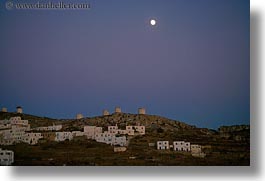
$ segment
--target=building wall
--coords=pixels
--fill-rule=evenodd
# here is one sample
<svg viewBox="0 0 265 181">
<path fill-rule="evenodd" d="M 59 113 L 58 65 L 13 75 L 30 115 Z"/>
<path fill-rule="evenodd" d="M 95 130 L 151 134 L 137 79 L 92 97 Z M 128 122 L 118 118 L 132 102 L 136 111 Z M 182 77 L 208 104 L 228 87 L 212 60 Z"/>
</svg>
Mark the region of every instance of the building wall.
<svg viewBox="0 0 265 181">
<path fill-rule="evenodd" d="M 84 126 L 84 135 L 86 135 L 88 139 L 95 139 L 95 135 L 99 133 L 102 133 L 102 127 L 90 126 Z"/>
<path fill-rule="evenodd" d="M 135 129 L 139 134 L 144 135 L 145 133 L 145 126 L 134 126 Z"/>
<path fill-rule="evenodd" d="M 197 145 L 193 144 L 191 146 L 191 152 L 192 154 L 201 153 L 202 151 L 201 146 L 196 144 Z"/>
<path fill-rule="evenodd" d="M 180 141 L 174 141 L 173 144 L 173 149 L 176 151 L 185 151 L 189 152 L 190 150 L 190 142 Z"/>
<path fill-rule="evenodd" d="M 11 165 L 14 161 L 14 152 L 9 150 L 2 150 L 0 147 L 0 165 L 2 165 L 6 166 Z"/>
<path fill-rule="evenodd" d="M 40 134 L 42 133 L 25 133 L 22 138 L 22 141 L 28 144 L 34 145 L 37 144 L 39 139 L 43 138 L 44 137 Z"/>
<path fill-rule="evenodd" d="M 114 152 L 124 152 L 128 149 L 126 147 L 114 147 Z"/>
<path fill-rule="evenodd" d="M 73 136 L 71 132 L 56 132 L 55 135 L 55 141 L 59 141 L 72 140 L 73 138 Z"/>
<path fill-rule="evenodd" d="M 84 136 L 84 132 L 78 131 L 72 131 L 73 137 L 75 137 Z"/>
<path fill-rule="evenodd" d="M 10 119 L 10 123 L 13 125 L 17 125 L 28 126 L 29 124 L 28 125 L 28 120 L 22 120 L 21 117 L 11 117 Z"/>
<path fill-rule="evenodd" d="M 114 134 L 118 134 L 118 126 L 117 125 L 115 126 L 108 126 L 108 132 Z"/>
<path fill-rule="evenodd" d="M 54 125 L 52 126 L 44 127 L 40 127 L 34 128 L 34 130 L 41 131 L 58 131 L 62 129 L 62 125 Z"/>
<path fill-rule="evenodd" d="M 160 150 L 165 150 L 169 149 L 169 141 L 157 141 L 157 149 Z"/>
</svg>

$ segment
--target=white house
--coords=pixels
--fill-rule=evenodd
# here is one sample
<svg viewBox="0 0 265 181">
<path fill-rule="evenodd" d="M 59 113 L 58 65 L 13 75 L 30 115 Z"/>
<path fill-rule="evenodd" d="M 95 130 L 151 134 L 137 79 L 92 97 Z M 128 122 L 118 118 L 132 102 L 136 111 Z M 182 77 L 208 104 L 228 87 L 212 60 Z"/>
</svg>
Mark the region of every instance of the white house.
<svg viewBox="0 0 265 181">
<path fill-rule="evenodd" d="M 72 140 L 73 138 L 73 134 L 70 132 L 56 132 L 55 135 L 55 141 L 59 141 Z"/>
<path fill-rule="evenodd" d="M 0 165 L 6 166 L 11 165 L 14 161 L 14 152 L 10 150 L 2 150 L 0 147 Z"/>
<path fill-rule="evenodd" d="M 52 125 L 54 126 L 40 127 L 34 128 L 34 130 L 41 131 L 58 131 L 62 129 L 62 125 Z"/>
<path fill-rule="evenodd" d="M 103 132 L 105 133 L 96 133 L 95 136 L 95 140 L 98 142 L 109 144 L 112 144 L 113 137 L 115 137 L 115 135 L 111 133 L 107 132 Z"/>
<path fill-rule="evenodd" d="M 15 125 L 13 125 L 12 124 L 11 129 L 0 130 L 0 144 L 5 145 L 12 145 L 12 144 L 21 142 L 26 130 L 27 130 L 27 127 L 23 127 Z"/>
<path fill-rule="evenodd" d="M 88 139 L 95 139 L 95 134 L 102 133 L 102 127 L 90 126 L 84 126 L 84 135 L 86 135 Z"/>
<path fill-rule="evenodd" d="M 134 126 L 135 130 L 141 135 L 145 135 L 145 126 Z"/>
<path fill-rule="evenodd" d="M 73 137 L 77 137 L 84 136 L 84 132 L 78 131 L 72 131 L 72 133 Z"/>
<path fill-rule="evenodd" d="M 118 126 L 117 125 L 115 126 L 108 126 L 108 131 L 109 133 L 118 134 Z"/>
<path fill-rule="evenodd" d="M 125 130 L 118 129 L 117 132 L 118 134 L 125 135 L 129 133 L 127 132 L 129 131 Z"/>
<path fill-rule="evenodd" d="M 201 153 L 202 152 L 201 145 L 193 144 L 191 144 L 191 153 Z"/>
<path fill-rule="evenodd" d="M 12 135 L 12 130 L 10 129 L 6 130 L 0 130 L 0 145 L 13 145 L 16 141 L 16 140 Z"/>
<path fill-rule="evenodd" d="M 33 145 L 37 144 L 39 139 L 40 139 L 44 137 L 40 134 L 42 133 L 24 133 L 24 135 L 22 137 L 22 142 L 23 142 Z"/>
<path fill-rule="evenodd" d="M 107 132 L 103 132 L 105 133 L 99 133 L 95 134 L 95 140 L 98 142 L 109 144 L 113 145 L 126 146 L 127 143 L 126 136 L 124 136 L 116 137 L 115 134 Z"/>
<path fill-rule="evenodd" d="M 0 130 L 3 129 L 10 129 L 11 128 L 11 124 L 9 120 L 0 120 Z"/>
<path fill-rule="evenodd" d="M 126 130 L 128 135 L 133 136 L 134 135 L 134 131 L 133 126 L 126 126 Z"/>
<path fill-rule="evenodd" d="M 190 142 L 180 141 L 174 141 L 173 144 L 173 149 L 176 151 L 184 151 L 189 152 L 190 150 Z"/>
<path fill-rule="evenodd" d="M 126 136 L 122 136 L 118 137 L 114 136 L 113 138 L 112 136 L 112 141 L 111 145 L 115 145 L 116 146 L 117 145 L 122 146 L 126 146 L 127 144 Z"/>
<path fill-rule="evenodd" d="M 203 152 L 202 151 L 202 146 L 201 145 L 193 144 L 191 146 L 191 152 L 192 156 L 196 157 L 200 157 L 203 158 L 207 155 Z"/>
<path fill-rule="evenodd" d="M 126 147 L 114 147 L 114 152 L 124 152 L 128 149 Z"/>
<path fill-rule="evenodd" d="M 13 125 L 29 126 L 28 125 L 28 120 L 22 120 L 21 117 L 11 117 L 10 119 L 10 123 Z"/>
<path fill-rule="evenodd" d="M 160 150 L 164 150 L 169 149 L 169 141 L 157 141 L 157 149 Z"/>
</svg>

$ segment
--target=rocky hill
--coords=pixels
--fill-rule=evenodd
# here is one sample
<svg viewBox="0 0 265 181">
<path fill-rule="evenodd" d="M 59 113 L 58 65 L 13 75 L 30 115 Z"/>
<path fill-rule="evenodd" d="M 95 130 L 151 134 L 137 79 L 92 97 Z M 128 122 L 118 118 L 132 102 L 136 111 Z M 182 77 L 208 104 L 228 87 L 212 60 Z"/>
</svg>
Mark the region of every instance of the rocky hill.
<svg viewBox="0 0 265 181">
<path fill-rule="evenodd" d="M 113 148 L 108 145 L 85 139 L 62 142 L 46 142 L 35 145 L 20 144 L 8 146 L 3 146 L 4 149 L 14 150 L 15 154 L 15 165 L 107 165 L 250 165 L 250 157 L 249 126 L 236 126 L 230 127 L 228 126 L 220 128 L 219 131 L 212 130 L 205 128 L 198 128 L 180 121 L 177 121 L 154 115 L 144 115 L 124 113 L 116 113 L 106 116 L 91 117 L 91 118 L 61 120 L 35 116 L 26 114 L 8 113 L 0 112 L 0 119 L 8 119 L 14 116 L 19 116 L 23 119 L 28 119 L 32 128 L 40 126 L 48 126 L 54 124 L 63 124 L 63 131 L 71 131 L 78 130 L 82 131 L 85 125 L 93 125 L 103 127 L 103 131 L 107 130 L 107 126 L 116 125 L 123 129 L 127 125 L 142 125 L 146 126 L 146 134 L 142 136 L 135 136 L 128 139 L 130 143 L 126 152 L 120 153 L 113 153 Z M 189 153 L 157 150 L 155 146 L 150 147 L 148 143 L 155 143 L 160 140 L 166 140 L 171 142 L 179 140 L 187 141 L 193 144 L 198 144 L 202 145 L 203 150 L 207 155 L 204 159 L 192 157 Z M 222 136 L 230 135 L 226 137 Z"/>
</svg>

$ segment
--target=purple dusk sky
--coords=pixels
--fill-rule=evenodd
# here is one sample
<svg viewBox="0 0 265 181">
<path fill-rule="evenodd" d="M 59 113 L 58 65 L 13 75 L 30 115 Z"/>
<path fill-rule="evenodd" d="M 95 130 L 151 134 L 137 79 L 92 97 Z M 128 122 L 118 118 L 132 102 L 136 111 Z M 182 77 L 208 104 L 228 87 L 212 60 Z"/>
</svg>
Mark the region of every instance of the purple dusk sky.
<svg viewBox="0 0 265 181">
<path fill-rule="evenodd" d="M 101 115 L 103 108 L 113 112 L 115 106 L 120 106 L 124 112 L 136 113 L 138 107 L 145 107 L 148 114 L 158 115 L 181 121 L 201 127 L 216 128 L 221 125 L 244 124 L 249 124 L 250 114 L 250 34 L 249 25 L 250 21 L 249 0 L 128 0 L 98 1 L 62 0 L 66 2 L 91 2 L 91 8 L 87 10 L 8 10 L 4 8 L 6 2 L 1 0 L 0 13 L 0 74 L 1 78 L 0 99 L 0 107 L 7 107 L 9 111 L 15 111 L 16 105 L 22 105 L 25 113 L 56 118 L 73 118 L 77 113 L 81 113 L 85 116 L 92 116 Z M 153 18 L 157 20 L 157 25 L 151 26 L 149 22 Z M 36 2 L 21 0 L 13 2 Z"/>
</svg>

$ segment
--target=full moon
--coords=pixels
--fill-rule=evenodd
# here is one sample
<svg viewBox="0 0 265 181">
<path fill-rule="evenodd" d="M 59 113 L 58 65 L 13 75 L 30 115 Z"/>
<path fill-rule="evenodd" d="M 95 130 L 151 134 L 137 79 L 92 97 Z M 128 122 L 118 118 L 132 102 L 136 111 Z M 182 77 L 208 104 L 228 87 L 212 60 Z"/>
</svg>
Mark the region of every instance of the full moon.
<svg viewBox="0 0 265 181">
<path fill-rule="evenodd" d="M 156 20 L 152 19 L 151 18 L 150 23 L 152 26 L 156 25 Z"/>
</svg>

